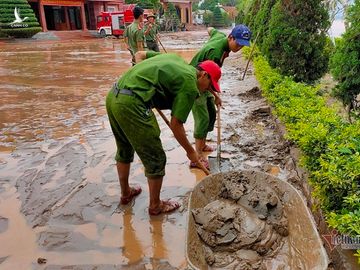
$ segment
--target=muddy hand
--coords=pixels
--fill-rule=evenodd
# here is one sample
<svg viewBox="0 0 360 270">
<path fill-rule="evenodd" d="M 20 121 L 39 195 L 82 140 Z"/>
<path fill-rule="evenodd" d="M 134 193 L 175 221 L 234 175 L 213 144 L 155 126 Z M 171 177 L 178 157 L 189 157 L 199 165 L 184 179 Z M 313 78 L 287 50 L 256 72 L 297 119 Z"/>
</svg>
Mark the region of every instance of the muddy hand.
<svg viewBox="0 0 360 270">
<path fill-rule="evenodd" d="M 196 163 L 199 169 L 200 168 L 206 175 L 210 175 L 210 172 L 209 171 L 200 160 L 197 160 Z"/>
<path fill-rule="evenodd" d="M 205 174 L 208 175 L 210 174 L 209 170 L 207 169 L 201 161 L 201 159 L 197 152 L 194 150 L 192 151 L 187 153 L 188 158 L 197 165 L 197 167 L 204 171 Z"/>
</svg>

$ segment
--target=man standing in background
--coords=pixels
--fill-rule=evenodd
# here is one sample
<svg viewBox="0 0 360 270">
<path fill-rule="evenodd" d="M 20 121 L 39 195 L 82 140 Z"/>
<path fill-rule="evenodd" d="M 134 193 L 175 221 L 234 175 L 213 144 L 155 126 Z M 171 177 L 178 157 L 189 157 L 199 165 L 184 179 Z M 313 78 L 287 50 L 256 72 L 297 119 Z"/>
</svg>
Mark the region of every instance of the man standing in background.
<svg viewBox="0 0 360 270">
<path fill-rule="evenodd" d="M 133 10 L 134 20 L 135 18 L 134 22 L 129 25 L 126 29 L 124 33 L 124 40 L 128 50 L 129 50 L 132 56 L 132 60 L 133 66 L 135 62 L 134 55 L 137 51 L 141 51 L 144 50 L 144 36 L 142 22 L 143 24 L 143 16 L 144 10 L 138 6 L 136 6 Z"/>
<path fill-rule="evenodd" d="M 158 42 L 158 26 L 155 22 L 155 15 L 151 14 L 150 13 L 147 17 L 148 22 L 146 23 L 144 28 L 144 32 L 146 43 L 148 50 L 159 52 Z"/>
</svg>

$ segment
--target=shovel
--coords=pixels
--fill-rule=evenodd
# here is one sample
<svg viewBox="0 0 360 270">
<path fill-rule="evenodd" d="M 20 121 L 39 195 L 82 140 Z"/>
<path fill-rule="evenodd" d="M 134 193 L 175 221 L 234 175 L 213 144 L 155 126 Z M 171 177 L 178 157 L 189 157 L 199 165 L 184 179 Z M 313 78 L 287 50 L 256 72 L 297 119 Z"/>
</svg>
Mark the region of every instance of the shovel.
<svg viewBox="0 0 360 270">
<path fill-rule="evenodd" d="M 220 105 L 218 105 L 217 108 L 217 153 L 216 157 L 209 156 L 208 158 L 210 170 L 213 173 L 222 171 L 222 169 L 226 169 L 229 170 L 231 164 L 229 158 L 222 158 L 221 155 L 221 128 L 220 109 Z"/>
<path fill-rule="evenodd" d="M 163 113 L 160 109 L 156 108 L 155 108 L 158 113 L 170 129 L 171 129 L 170 123 L 166 116 Z M 209 175 L 210 173 L 207 169 L 202 163 L 203 162 L 198 161 L 197 165 L 199 169 L 200 168 L 206 175 Z"/>
<path fill-rule="evenodd" d="M 157 39 L 161 46 L 165 52 L 166 54 L 167 52 L 161 41 L 159 37 L 157 37 Z"/>
</svg>

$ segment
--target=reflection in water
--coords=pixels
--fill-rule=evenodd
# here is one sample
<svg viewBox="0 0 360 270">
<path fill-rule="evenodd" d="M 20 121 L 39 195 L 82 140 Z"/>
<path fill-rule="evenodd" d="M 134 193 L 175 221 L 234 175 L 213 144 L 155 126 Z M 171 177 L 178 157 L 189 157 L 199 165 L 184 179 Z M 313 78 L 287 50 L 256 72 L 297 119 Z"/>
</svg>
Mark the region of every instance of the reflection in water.
<svg viewBox="0 0 360 270">
<path fill-rule="evenodd" d="M 167 251 L 166 246 L 164 242 L 163 235 L 163 223 L 165 218 L 164 214 L 163 216 L 157 217 L 150 219 L 151 231 L 152 240 L 153 252 L 153 257 L 157 259 L 167 258 Z"/>
<path fill-rule="evenodd" d="M 0 93 L 2 97 L 0 101 L 0 147 L 14 149 L 16 144 L 37 141 L 44 141 L 50 139 L 61 139 L 84 133 L 84 128 L 95 130 L 100 128 L 94 124 L 94 119 L 103 116 L 105 112 L 103 99 L 108 90 L 119 75 L 130 67 L 126 50 L 119 50 L 119 45 L 115 46 L 112 42 L 80 41 L 69 43 L 37 44 L 29 49 L 29 44 L 18 44 L 14 46 L 6 44 L 0 48 L 0 55 L 3 60 L 0 64 L 0 80 L 5 83 L 0 86 Z"/>
<path fill-rule="evenodd" d="M 133 227 L 133 215 L 131 207 L 130 209 L 126 209 L 123 214 L 123 234 L 124 248 L 123 255 L 128 259 L 130 264 L 136 262 L 140 260 L 144 257 L 143 249 L 137 237 L 136 232 Z"/>
<path fill-rule="evenodd" d="M 151 262 L 156 270 L 155 258 L 177 267 L 184 265 L 184 240 L 186 221 L 185 213 L 178 212 L 169 217 L 150 219 L 147 213 L 148 196 L 145 192 L 137 199 L 137 203 L 124 212 L 112 216 L 114 201 L 118 200 L 120 192 L 113 159 L 115 146 L 106 115 L 104 99 L 113 82 L 130 67 L 129 54 L 120 40 L 95 39 L 85 41 L 30 43 L 2 43 L 0 50 L 0 96 L 0 192 L 1 206 L 11 205 L 15 207 L 1 208 L 0 214 L 9 219 L 9 228 L 0 235 L 1 242 L 10 244 L 0 244 L 0 269 L 29 269 L 39 256 L 46 258 L 48 266 L 55 265 L 104 264 L 118 265 L 127 264 L 136 266 Z M 186 154 L 179 146 L 162 119 L 158 119 L 162 132 L 162 139 L 168 156 L 167 173 L 163 184 L 164 198 L 176 198 L 180 200 L 196 183 L 194 175 L 188 169 Z M 56 250 L 39 250 L 38 233 L 43 232 L 43 237 L 51 233 L 51 226 L 59 226 L 67 231 L 82 234 L 84 239 L 98 243 L 101 249 L 88 250 L 77 243 L 79 249 L 88 251 L 63 252 L 61 239 L 46 239 Z M 146 186 L 141 165 L 137 159 L 131 173 L 132 180 Z M 98 197 L 94 191 L 80 195 L 92 184 L 98 184 L 98 192 L 104 190 L 104 197 Z M 177 51 L 189 62 L 195 50 Z M 3 196 L 16 186 L 16 208 L 13 199 Z M 10 242 L 20 238 L 19 230 L 29 234 L 20 241 Z M 192 130 L 193 122 L 190 118 L 185 129 Z M 16 261 L 23 265 L 19 268 L 15 267 Z M 2 262 L 3 256 L 10 256 Z"/>
</svg>

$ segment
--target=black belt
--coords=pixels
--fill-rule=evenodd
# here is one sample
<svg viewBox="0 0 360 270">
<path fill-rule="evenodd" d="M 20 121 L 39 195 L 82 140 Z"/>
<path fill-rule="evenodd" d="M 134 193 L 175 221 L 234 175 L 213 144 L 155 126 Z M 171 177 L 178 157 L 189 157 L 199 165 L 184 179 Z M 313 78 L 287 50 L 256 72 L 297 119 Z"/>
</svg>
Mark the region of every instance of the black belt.
<svg viewBox="0 0 360 270">
<path fill-rule="evenodd" d="M 132 90 L 128 89 L 119 89 L 117 83 L 114 83 L 113 90 L 113 92 L 115 95 L 117 97 L 119 93 L 126 95 L 133 96 L 134 94 L 134 92 Z"/>
<path fill-rule="evenodd" d="M 146 42 L 157 42 L 154 40 L 146 40 Z"/>
</svg>

